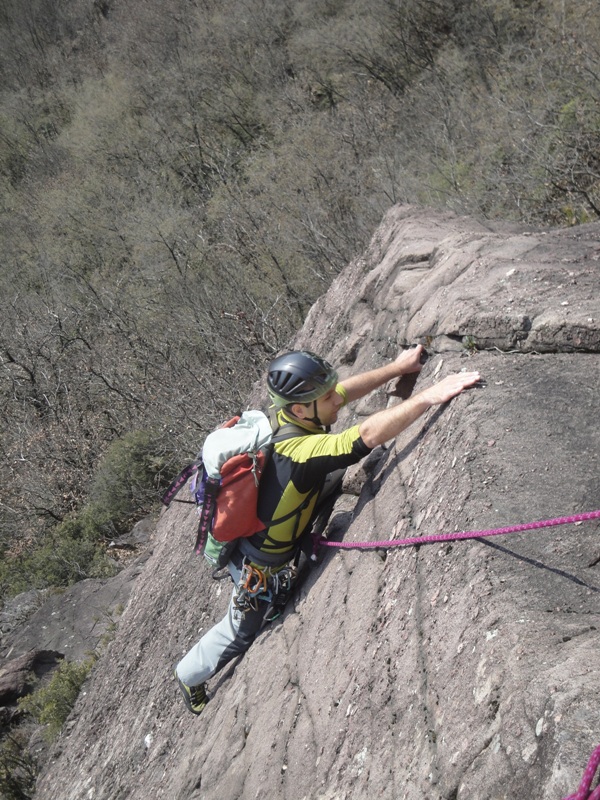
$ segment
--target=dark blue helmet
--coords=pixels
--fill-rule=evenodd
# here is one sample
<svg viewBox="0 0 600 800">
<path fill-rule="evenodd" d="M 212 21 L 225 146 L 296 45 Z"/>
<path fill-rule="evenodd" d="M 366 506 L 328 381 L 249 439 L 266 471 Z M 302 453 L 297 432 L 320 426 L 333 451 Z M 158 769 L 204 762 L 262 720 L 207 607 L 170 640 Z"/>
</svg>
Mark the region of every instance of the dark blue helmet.
<svg viewBox="0 0 600 800">
<path fill-rule="evenodd" d="M 338 379 L 338 374 L 328 362 L 311 352 L 307 351 L 294 351 L 278 357 L 269 364 L 267 384 L 270 397 L 275 406 L 280 407 L 295 403 L 308 403 L 317 399 L 336 386 Z"/>
</svg>

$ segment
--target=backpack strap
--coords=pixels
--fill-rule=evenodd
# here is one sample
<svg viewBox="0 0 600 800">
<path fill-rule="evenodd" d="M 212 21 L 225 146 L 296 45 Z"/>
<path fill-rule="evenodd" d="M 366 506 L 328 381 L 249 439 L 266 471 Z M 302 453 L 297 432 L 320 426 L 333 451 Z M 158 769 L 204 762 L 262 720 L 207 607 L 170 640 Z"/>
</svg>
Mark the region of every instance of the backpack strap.
<svg viewBox="0 0 600 800">
<path fill-rule="evenodd" d="M 269 445 L 273 445 L 285 440 L 302 436 L 310 435 L 310 431 L 307 430 L 292 422 L 287 422 L 276 428 L 269 442 Z"/>
<path fill-rule="evenodd" d="M 200 462 L 196 461 L 191 464 L 187 465 L 171 483 L 161 498 L 161 502 L 168 507 L 182 487 L 186 484 L 190 477 L 197 472 L 200 466 Z M 194 504 L 194 501 L 188 500 L 179 500 L 176 502 L 181 502 Z"/>
<path fill-rule="evenodd" d="M 281 543 L 271 538 L 266 532 L 271 527 L 282 523 L 295 517 L 295 524 L 291 542 L 294 545 L 298 539 L 297 533 L 302 513 L 310 504 L 314 498 L 320 491 L 320 487 L 316 487 L 306 496 L 299 506 L 286 514 L 278 518 L 274 518 L 265 523 L 265 530 L 254 535 L 262 539 L 261 549 L 266 546 L 265 552 L 268 552 L 269 547 L 280 547 Z M 303 436 L 311 435 L 310 431 L 292 422 L 287 422 L 282 425 L 277 427 L 267 446 L 268 450 L 266 454 L 266 458 L 263 466 L 263 470 L 272 452 L 273 446 L 282 441 Z M 273 424 L 273 416 L 271 420 Z"/>
<path fill-rule="evenodd" d="M 271 527 L 282 523 L 290 519 L 295 517 L 295 524 L 294 529 L 290 543 L 295 544 L 298 540 L 298 529 L 302 513 L 310 504 L 314 498 L 320 492 L 320 487 L 316 487 L 307 495 L 299 506 L 281 517 L 272 519 L 265 525 L 265 532 Z M 281 543 L 269 536 L 269 534 L 260 532 L 256 535 L 263 539 L 263 543 L 261 547 L 265 547 L 266 552 L 272 549 L 281 547 Z"/>
<path fill-rule="evenodd" d="M 204 491 L 196 542 L 195 547 L 195 553 L 200 554 L 206 542 L 208 534 L 210 530 L 216 507 L 216 500 L 220 485 L 220 479 L 216 478 L 207 477 L 204 486 Z"/>
</svg>

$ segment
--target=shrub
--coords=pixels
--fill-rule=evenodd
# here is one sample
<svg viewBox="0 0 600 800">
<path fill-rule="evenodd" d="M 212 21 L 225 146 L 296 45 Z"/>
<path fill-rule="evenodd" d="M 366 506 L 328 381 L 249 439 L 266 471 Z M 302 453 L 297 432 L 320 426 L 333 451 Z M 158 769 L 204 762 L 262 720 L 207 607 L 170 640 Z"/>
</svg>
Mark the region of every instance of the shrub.
<svg viewBox="0 0 600 800">
<path fill-rule="evenodd" d="M 106 554 L 106 542 L 129 531 L 136 520 L 148 513 L 156 503 L 157 491 L 163 483 L 162 472 L 164 465 L 159 440 L 147 431 L 133 431 L 111 444 L 93 479 L 89 501 L 82 509 L 67 516 L 50 530 L 39 545 L 33 539 L 28 546 L 20 549 L 18 557 L 7 554 L 0 563 L 0 596 L 12 596 L 33 587 L 67 586 L 85 578 L 105 578 L 116 574 L 118 567 Z"/>
<path fill-rule="evenodd" d="M 96 532 L 104 532 L 105 538 L 127 532 L 133 520 L 148 511 L 156 498 L 157 489 L 161 482 L 161 475 L 165 465 L 160 450 L 160 442 L 150 431 L 138 430 L 127 434 L 110 445 L 94 476 L 90 493 L 89 513 L 94 519 L 91 523 Z"/>
<path fill-rule="evenodd" d="M 83 684 L 89 673 L 95 661 L 95 657 L 91 657 L 82 663 L 63 661 L 57 668 L 47 685 L 40 687 L 31 694 L 19 700 L 19 706 L 30 714 L 41 724 L 46 726 L 45 736 L 50 743 L 56 738 L 73 707 Z"/>
<path fill-rule="evenodd" d="M 4 800 L 29 800 L 33 797 L 36 779 L 37 769 L 34 759 L 26 749 L 26 743 L 23 736 L 11 735 L 4 739 L 0 745 L 0 796 Z"/>
<path fill-rule="evenodd" d="M 93 515 L 93 510 L 87 507 L 78 515 L 74 515 L 66 519 L 51 532 L 40 546 L 33 545 L 16 557 L 3 559 L 0 565 L 0 588 L 3 596 L 12 596 L 33 587 L 38 588 L 67 586 L 85 578 L 105 578 L 116 574 L 117 566 L 107 557 L 104 545 L 101 539 L 102 527 Z"/>
</svg>

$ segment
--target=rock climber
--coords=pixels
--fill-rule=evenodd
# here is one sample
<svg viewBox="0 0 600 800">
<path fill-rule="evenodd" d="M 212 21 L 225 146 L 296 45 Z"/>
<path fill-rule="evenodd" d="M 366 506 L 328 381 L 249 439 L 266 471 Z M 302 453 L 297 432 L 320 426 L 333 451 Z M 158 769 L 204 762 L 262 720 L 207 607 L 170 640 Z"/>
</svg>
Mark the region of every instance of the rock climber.
<svg viewBox="0 0 600 800">
<path fill-rule="evenodd" d="M 327 361 L 308 351 L 294 351 L 275 358 L 269 365 L 267 379 L 268 392 L 279 426 L 292 423 L 300 434 L 275 443 L 260 483 L 258 519 L 272 521 L 268 528 L 248 538 L 241 539 L 227 566 L 235 586 L 226 615 L 195 644 L 176 666 L 175 675 L 187 707 L 193 714 L 201 714 L 208 700 L 205 682 L 232 660 L 249 648 L 266 621 L 264 604 L 245 605 L 241 602 L 242 588 L 250 580 L 257 580 L 287 598 L 294 578 L 293 562 L 335 480 L 327 482 L 328 476 L 340 476 L 347 467 L 358 462 L 376 447 L 394 438 L 420 417 L 431 407 L 445 403 L 480 380 L 479 372 L 463 372 L 452 374 L 394 406 L 375 413 L 339 433 L 329 432 L 343 406 L 364 396 L 392 380 L 420 371 L 424 348 L 420 345 L 402 352 L 397 359 L 381 367 L 338 381 L 338 373 Z"/>
</svg>

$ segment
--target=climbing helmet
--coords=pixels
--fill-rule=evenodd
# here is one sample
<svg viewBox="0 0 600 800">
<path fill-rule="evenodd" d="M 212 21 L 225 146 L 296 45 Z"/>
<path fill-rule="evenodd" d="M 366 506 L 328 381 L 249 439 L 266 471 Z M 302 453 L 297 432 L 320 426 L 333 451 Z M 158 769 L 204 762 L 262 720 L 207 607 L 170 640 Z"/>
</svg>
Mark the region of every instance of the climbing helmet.
<svg viewBox="0 0 600 800">
<path fill-rule="evenodd" d="M 275 406 L 280 407 L 295 403 L 309 403 L 321 397 L 337 384 L 338 375 L 334 368 L 325 360 L 311 352 L 302 350 L 290 352 L 274 359 L 269 365 L 267 382 L 270 398 Z"/>
</svg>

